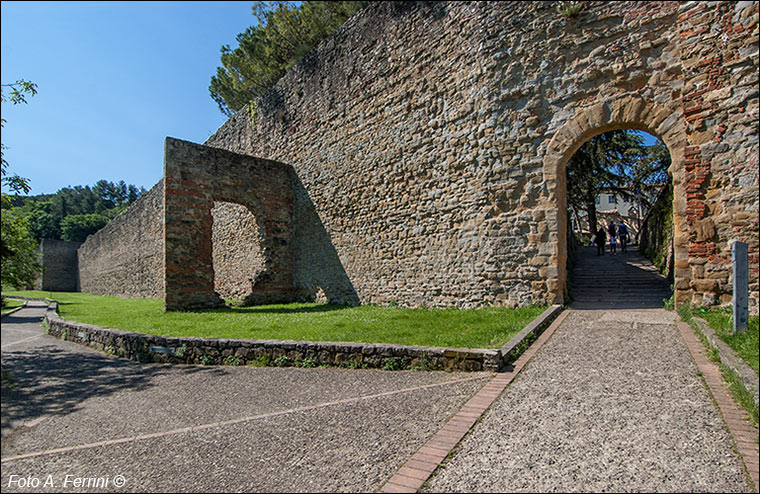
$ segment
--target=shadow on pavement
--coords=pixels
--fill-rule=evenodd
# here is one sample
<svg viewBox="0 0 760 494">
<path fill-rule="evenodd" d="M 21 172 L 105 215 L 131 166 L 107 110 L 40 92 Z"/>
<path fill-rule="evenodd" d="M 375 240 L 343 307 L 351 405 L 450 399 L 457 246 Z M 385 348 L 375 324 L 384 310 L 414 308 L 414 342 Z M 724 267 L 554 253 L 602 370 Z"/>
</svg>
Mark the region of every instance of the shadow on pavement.
<svg viewBox="0 0 760 494">
<path fill-rule="evenodd" d="M 7 316 L 2 319 L 2 324 L 24 324 L 28 323 L 35 324 L 40 322 L 42 318 L 38 316 L 31 317 L 16 315 L 21 313 L 21 311 Z"/>
<path fill-rule="evenodd" d="M 2 352 L 2 430 L 3 436 L 14 426 L 50 414 L 67 414 L 76 411 L 82 402 L 94 396 L 104 396 L 124 390 L 140 390 L 150 387 L 153 377 L 169 370 L 188 374 L 201 372 L 226 373 L 224 369 L 186 366 L 138 365 L 133 362 L 95 353 L 72 353 L 49 344 L 29 350 Z"/>
</svg>

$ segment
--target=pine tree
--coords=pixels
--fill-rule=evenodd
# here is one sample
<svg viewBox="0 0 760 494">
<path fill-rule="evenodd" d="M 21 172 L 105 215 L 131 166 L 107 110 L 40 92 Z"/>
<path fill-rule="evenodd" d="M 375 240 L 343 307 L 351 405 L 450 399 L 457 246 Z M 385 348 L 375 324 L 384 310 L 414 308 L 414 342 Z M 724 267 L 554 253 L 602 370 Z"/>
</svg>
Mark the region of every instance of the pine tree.
<svg viewBox="0 0 760 494">
<path fill-rule="evenodd" d="M 355 12 L 368 3 L 363 1 L 306 1 L 297 7 L 293 2 L 277 1 L 273 2 L 254 2 L 252 12 L 258 23 L 236 36 L 238 47 L 232 50 L 228 44 L 221 47 L 221 65 L 211 80 L 209 88 L 211 96 L 224 114 L 229 115 L 242 108 L 277 82 L 291 67 L 297 63 L 321 41 L 335 31 Z"/>
</svg>

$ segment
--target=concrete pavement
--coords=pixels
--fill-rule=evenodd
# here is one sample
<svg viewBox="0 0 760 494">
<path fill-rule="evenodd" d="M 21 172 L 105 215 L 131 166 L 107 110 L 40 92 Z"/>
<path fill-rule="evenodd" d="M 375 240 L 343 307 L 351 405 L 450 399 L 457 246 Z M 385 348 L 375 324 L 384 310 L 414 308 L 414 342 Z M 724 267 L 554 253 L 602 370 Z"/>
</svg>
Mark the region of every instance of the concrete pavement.
<svg viewBox="0 0 760 494">
<path fill-rule="evenodd" d="M 459 445 L 450 459 L 433 474 L 424 491 L 434 492 L 753 492 L 743 463 L 735 451 L 736 443 L 708 392 L 678 330 L 674 314 L 663 310 L 585 311 L 571 310 L 553 335 Z"/>
<path fill-rule="evenodd" d="M 143 365 L 112 357 L 41 334 L 41 303 L 2 319 L 2 369 L 10 375 L 10 386 L 3 382 L 2 411 L 2 492 L 59 491 L 202 492 L 233 491 L 268 492 L 318 491 L 374 491 L 490 377 L 487 373 L 401 372 L 362 370 Z M 75 486 L 78 479 L 96 487 Z M 40 484 L 22 486 L 23 478 Z"/>
</svg>

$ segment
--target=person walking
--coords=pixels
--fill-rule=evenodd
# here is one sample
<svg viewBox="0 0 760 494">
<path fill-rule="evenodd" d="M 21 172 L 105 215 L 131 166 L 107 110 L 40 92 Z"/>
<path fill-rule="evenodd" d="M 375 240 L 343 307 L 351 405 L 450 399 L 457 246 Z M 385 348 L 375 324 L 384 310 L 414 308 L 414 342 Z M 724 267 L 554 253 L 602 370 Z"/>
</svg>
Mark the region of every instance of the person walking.
<svg viewBox="0 0 760 494">
<path fill-rule="evenodd" d="M 610 254 L 611 256 L 616 254 L 617 235 L 618 233 L 616 224 L 613 220 L 609 227 L 610 243 Z"/>
<path fill-rule="evenodd" d="M 622 220 L 618 228 L 618 236 L 620 240 L 621 252 L 626 252 L 629 232 L 627 227 Z"/>
<path fill-rule="evenodd" d="M 597 256 L 604 255 L 606 239 L 604 228 L 600 226 L 596 234 L 595 238 L 595 242 L 597 246 Z"/>
</svg>

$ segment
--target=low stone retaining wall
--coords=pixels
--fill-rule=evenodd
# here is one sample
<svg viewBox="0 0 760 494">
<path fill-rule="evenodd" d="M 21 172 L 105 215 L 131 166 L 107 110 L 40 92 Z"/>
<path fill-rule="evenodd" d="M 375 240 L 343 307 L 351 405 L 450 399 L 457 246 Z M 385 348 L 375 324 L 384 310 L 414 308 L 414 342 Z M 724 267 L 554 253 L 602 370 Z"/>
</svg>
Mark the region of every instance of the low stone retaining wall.
<svg viewBox="0 0 760 494">
<path fill-rule="evenodd" d="M 0 316 L 0 318 L 3 318 L 20 310 L 26 306 L 26 302 L 23 302 L 25 303 L 21 306 L 14 308 L 2 313 Z M 12 297 L 5 297 L 10 299 Z"/>
<path fill-rule="evenodd" d="M 531 343 L 537 339 L 541 334 L 562 311 L 562 306 L 558 305 L 552 305 L 537 318 L 535 319 L 516 335 L 500 349 L 503 365 L 507 365 L 515 361 Z"/>
<path fill-rule="evenodd" d="M 503 354 L 502 349 L 456 349 L 431 347 L 339 342 L 311 342 L 280 340 L 244 340 L 189 337 L 165 337 L 124 331 L 64 320 L 57 314 L 57 303 L 51 302 L 48 306 L 45 318 L 48 325 L 48 334 L 97 349 L 106 353 L 140 362 L 216 365 L 263 365 L 312 367 L 322 365 L 355 368 L 378 368 L 390 370 L 412 369 L 466 371 L 499 371 L 512 355 Z M 544 330 L 562 309 L 558 304 L 548 309 L 504 347 L 514 348 L 534 334 Z"/>
</svg>

